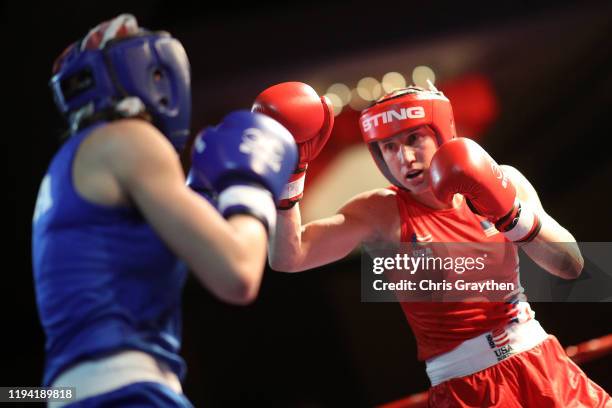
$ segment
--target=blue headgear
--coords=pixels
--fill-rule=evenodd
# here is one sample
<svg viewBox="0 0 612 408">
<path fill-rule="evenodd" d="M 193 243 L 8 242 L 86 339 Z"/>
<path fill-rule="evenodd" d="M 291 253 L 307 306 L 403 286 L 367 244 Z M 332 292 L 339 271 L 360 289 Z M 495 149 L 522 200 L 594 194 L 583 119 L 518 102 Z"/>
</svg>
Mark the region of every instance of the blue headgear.
<svg viewBox="0 0 612 408">
<path fill-rule="evenodd" d="M 138 27 L 134 16 L 124 14 L 93 29 L 85 38 L 69 47 L 55 64 L 54 73 L 50 83 L 58 110 L 67 117 L 72 131 L 76 131 L 85 124 L 90 124 L 99 120 L 107 120 L 148 114 L 152 122 L 171 142 L 179 152 L 185 146 L 189 133 L 191 108 L 190 67 L 186 53 L 180 42 L 164 32 L 150 32 Z"/>
</svg>

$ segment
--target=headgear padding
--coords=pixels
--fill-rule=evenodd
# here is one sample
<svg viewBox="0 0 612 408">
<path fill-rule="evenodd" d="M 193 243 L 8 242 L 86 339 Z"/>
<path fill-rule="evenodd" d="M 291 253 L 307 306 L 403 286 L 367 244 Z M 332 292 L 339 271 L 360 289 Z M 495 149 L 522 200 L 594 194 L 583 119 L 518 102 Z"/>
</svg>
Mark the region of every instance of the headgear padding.
<svg viewBox="0 0 612 408">
<path fill-rule="evenodd" d="M 189 135 L 191 106 L 190 69 L 188 58 L 181 43 L 165 32 L 152 32 L 139 28 L 135 18 L 127 13 L 92 28 L 85 38 L 69 46 L 55 62 L 50 83 L 58 109 L 66 116 L 73 132 L 86 124 L 101 120 L 110 120 L 122 117 L 134 117 L 144 113 L 178 150 L 182 149 Z"/>
</svg>

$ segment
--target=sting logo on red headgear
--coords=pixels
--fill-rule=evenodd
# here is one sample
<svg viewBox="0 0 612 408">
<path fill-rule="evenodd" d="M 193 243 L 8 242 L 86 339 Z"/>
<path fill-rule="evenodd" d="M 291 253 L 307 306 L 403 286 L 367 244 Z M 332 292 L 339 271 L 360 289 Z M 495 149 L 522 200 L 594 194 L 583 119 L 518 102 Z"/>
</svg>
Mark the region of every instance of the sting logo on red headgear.
<svg viewBox="0 0 612 408">
<path fill-rule="evenodd" d="M 402 108 L 398 110 L 388 110 L 364 119 L 362 123 L 363 130 L 367 132 L 371 130 L 374 127 L 387 124 L 395 120 L 399 121 L 404 120 L 417 119 L 425 117 L 425 112 L 423 106 L 413 106 L 415 107 Z"/>
</svg>

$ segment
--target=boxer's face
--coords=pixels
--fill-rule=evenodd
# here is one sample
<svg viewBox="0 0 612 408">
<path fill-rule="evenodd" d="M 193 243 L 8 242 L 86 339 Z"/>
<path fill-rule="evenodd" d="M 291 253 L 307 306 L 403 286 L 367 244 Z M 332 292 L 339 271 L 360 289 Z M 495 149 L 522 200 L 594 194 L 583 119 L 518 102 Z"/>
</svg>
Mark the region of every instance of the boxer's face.
<svg viewBox="0 0 612 408">
<path fill-rule="evenodd" d="M 429 188 L 428 173 L 431 160 L 437 148 L 434 131 L 428 126 L 422 126 L 417 128 L 402 132 L 390 138 L 383 141 L 379 141 L 378 144 L 384 159 L 391 173 L 402 185 L 413 193 L 418 193 L 423 192 Z"/>
</svg>

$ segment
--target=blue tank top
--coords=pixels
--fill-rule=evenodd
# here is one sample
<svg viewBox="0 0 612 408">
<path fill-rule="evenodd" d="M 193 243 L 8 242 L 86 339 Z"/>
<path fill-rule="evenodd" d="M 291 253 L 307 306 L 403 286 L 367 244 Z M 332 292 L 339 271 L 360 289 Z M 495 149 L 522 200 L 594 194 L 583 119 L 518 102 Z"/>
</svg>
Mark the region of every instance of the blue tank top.
<svg viewBox="0 0 612 408">
<path fill-rule="evenodd" d="M 179 354 L 181 339 L 181 295 L 187 272 L 185 264 L 179 261 L 150 226 L 137 209 L 128 207 L 113 207 L 95 204 L 82 198 L 74 188 L 72 170 L 74 158 L 79 146 L 95 127 L 88 127 L 69 138 L 54 157 L 40 186 L 33 221 L 32 249 L 34 277 L 38 310 L 46 338 L 46 357 L 43 385 L 49 385 L 62 370 L 81 360 L 95 358 L 124 349 L 134 349 L 146 352 L 165 362 L 180 378 L 184 378 L 185 364 Z"/>
</svg>

